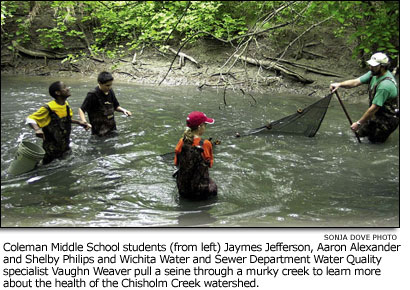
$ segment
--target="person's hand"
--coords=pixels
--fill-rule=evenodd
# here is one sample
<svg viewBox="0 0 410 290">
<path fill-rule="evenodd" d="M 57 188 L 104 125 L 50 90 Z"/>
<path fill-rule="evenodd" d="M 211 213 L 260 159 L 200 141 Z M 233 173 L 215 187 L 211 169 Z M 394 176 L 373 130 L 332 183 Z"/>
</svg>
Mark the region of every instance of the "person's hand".
<svg viewBox="0 0 410 290">
<path fill-rule="evenodd" d="M 82 126 L 87 132 L 92 126 L 92 125 L 85 121 L 79 121 L 79 125 Z"/>
<path fill-rule="evenodd" d="M 124 115 L 126 116 L 130 116 L 133 114 L 129 111 L 124 109 L 123 112 Z"/>
<path fill-rule="evenodd" d="M 336 91 L 340 86 L 340 83 L 331 83 L 330 86 L 330 90 L 332 93 Z"/>
<path fill-rule="evenodd" d="M 218 139 L 217 138 L 214 142 L 212 139 L 212 138 L 207 139 L 214 145 L 220 145 L 221 143 L 222 142 Z"/>
<path fill-rule="evenodd" d="M 36 130 L 35 129 L 35 133 L 36 137 L 42 138 L 44 141 L 45 139 L 44 133 L 41 128 L 40 128 Z"/>
<path fill-rule="evenodd" d="M 359 131 L 360 126 L 361 126 L 360 122 L 354 122 L 351 126 L 351 128 L 355 133 L 358 129 Z"/>
</svg>

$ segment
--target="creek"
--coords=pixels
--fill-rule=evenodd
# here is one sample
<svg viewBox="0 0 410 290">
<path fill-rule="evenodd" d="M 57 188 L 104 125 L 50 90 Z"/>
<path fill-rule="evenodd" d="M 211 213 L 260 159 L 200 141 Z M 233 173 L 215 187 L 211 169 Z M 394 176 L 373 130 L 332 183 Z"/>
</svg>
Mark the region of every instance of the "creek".
<svg viewBox="0 0 410 290">
<path fill-rule="evenodd" d="M 296 135 L 267 133 L 235 138 L 235 133 L 258 127 L 293 113 L 318 100 L 320 96 L 253 94 L 255 101 L 248 95 L 226 91 L 226 106 L 223 100 L 223 90 L 207 89 L 200 91 L 193 87 L 142 86 L 123 82 L 114 82 L 113 88 L 122 107 L 134 113 L 130 118 L 116 113 L 118 135 L 106 138 L 96 138 L 82 128 L 73 124 L 71 139 L 72 154 L 67 157 L 18 176 L 11 176 L 7 172 L 22 139 L 41 145 L 41 141 L 25 123 L 26 117 L 50 100 L 47 87 L 58 78 L 47 77 L 1 76 L 1 226 L 9 227 L 204 227 L 399 227 L 399 129 L 394 132 L 384 144 L 370 144 L 365 138 L 360 145 L 352 133 L 347 120 L 336 98 L 332 98 L 328 111 L 316 136 L 312 138 Z M 204 136 L 221 140 L 221 144 L 214 147 L 215 162 L 209 173 L 218 185 L 218 197 L 214 200 L 194 202 L 179 198 L 172 174 L 175 169 L 170 158 L 162 158 L 162 154 L 173 151 L 184 130 L 186 116 L 193 110 L 203 111 L 216 122 L 208 126 Z M 88 91 L 96 86 L 96 80 L 65 78 L 64 82 L 71 87 L 71 96 L 68 100 L 74 112 L 74 118 L 78 120 L 78 111 Z M 367 109 L 366 103 L 354 104 L 345 101 L 346 108 L 354 121 Z"/>
</svg>

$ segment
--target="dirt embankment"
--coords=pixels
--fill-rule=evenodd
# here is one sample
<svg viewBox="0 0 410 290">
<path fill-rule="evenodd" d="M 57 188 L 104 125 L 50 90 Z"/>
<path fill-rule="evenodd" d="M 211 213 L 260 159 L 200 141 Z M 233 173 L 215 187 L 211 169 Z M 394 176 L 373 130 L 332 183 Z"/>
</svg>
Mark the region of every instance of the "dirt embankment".
<svg viewBox="0 0 410 290">
<path fill-rule="evenodd" d="M 1 74 L 54 76 L 77 76 L 95 78 L 98 73 L 104 70 L 112 72 L 117 80 L 124 80 L 138 84 L 167 85 L 193 85 L 203 89 L 213 87 L 232 89 L 242 89 L 249 92 L 274 92 L 322 96 L 328 92 L 330 82 L 358 77 L 367 71 L 351 58 L 352 48 L 345 42 L 345 38 L 334 38 L 331 28 L 321 27 L 309 32 L 288 48 L 289 43 L 298 36 L 298 32 L 285 30 L 275 35 L 260 37 L 250 42 L 246 48 L 238 51 L 235 46 L 212 39 L 205 39 L 194 45 L 184 47 L 180 50 L 181 56 L 175 55 L 179 48 L 176 44 L 165 53 L 151 48 L 135 52 L 126 52 L 123 56 L 110 59 L 106 57 L 80 57 L 70 61 L 63 59 L 67 54 L 58 55 L 43 49 L 36 43 L 19 47 L 14 45 L 14 50 L 9 50 L 13 43 L 2 43 Z M 344 92 L 344 98 L 363 99 L 365 87 Z M 74 50 L 69 53 L 76 56 L 81 50 Z M 281 60 L 276 59 L 283 54 Z"/>
</svg>

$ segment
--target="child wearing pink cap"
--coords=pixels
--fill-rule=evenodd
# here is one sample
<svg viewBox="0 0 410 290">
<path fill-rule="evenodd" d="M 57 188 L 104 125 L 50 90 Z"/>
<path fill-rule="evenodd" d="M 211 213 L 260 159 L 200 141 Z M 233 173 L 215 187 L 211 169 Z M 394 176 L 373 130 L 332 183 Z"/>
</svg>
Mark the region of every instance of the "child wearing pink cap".
<svg viewBox="0 0 410 290">
<path fill-rule="evenodd" d="M 205 133 L 206 125 L 214 123 L 214 119 L 207 117 L 203 112 L 194 111 L 189 114 L 186 121 L 187 127 L 182 138 L 179 141 L 175 149 L 175 153 L 174 164 L 179 168 L 176 175 L 178 191 L 181 196 L 191 199 L 206 199 L 217 194 L 217 186 L 214 181 L 210 178 L 208 170 L 213 164 L 213 158 L 212 143 L 208 140 L 204 140 L 200 137 Z"/>
</svg>

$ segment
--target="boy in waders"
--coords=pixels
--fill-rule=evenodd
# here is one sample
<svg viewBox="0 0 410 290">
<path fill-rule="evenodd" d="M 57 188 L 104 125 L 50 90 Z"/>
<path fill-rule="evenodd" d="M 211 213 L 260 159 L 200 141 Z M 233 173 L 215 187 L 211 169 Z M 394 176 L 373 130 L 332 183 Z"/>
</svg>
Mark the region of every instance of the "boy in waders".
<svg viewBox="0 0 410 290">
<path fill-rule="evenodd" d="M 80 119 L 86 123 L 85 112 L 88 113 L 89 120 L 92 126 L 92 135 L 104 136 L 116 130 L 116 123 L 114 117 L 114 111 L 121 112 L 126 116 L 130 116 L 131 112 L 123 108 L 121 108 L 119 103 L 112 88 L 113 81 L 114 79 L 111 73 L 107 72 L 101 72 L 98 77 L 98 86 L 92 91 L 88 93 L 79 111 Z"/>
<path fill-rule="evenodd" d="M 175 173 L 178 190 L 180 195 L 189 199 L 202 200 L 217 195 L 217 186 L 214 181 L 210 178 L 208 170 L 213 164 L 213 158 L 212 143 L 208 140 L 203 140 L 201 137 L 205 131 L 207 124 L 214 124 L 214 119 L 207 117 L 203 112 L 194 111 L 189 114 L 187 118 L 187 128 L 175 149 L 175 153 L 174 164 L 178 167 L 178 171 Z"/>
<path fill-rule="evenodd" d="M 50 85 L 49 89 L 49 93 L 54 99 L 54 100 L 41 107 L 38 111 L 26 118 L 26 123 L 35 130 L 36 136 L 43 139 L 43 147 L 46 153 L 43 159 L 43 164 L 49 163 L 56 158 L 62 157 L 64 153 L 70 150 L 69 143 L 70 143 L 71 123 L 79 124 L 87 130 L 92 126 L 86 122 L 71 119 L 73 114 L 73 113 L 66 99 L 71 95 L 68 87 L 63 82 L 57 81 Z"/>
</svg>

